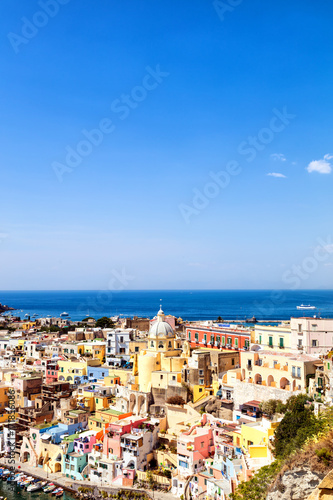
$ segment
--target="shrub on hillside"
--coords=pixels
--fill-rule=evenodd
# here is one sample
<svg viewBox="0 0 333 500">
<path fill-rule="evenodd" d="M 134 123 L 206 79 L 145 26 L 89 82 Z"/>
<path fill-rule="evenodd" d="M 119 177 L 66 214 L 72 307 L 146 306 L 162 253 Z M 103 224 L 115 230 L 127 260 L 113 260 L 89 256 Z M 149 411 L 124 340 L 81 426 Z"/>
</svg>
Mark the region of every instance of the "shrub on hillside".
<svg viewBox="0 0 333 500">
<path fill-rule="evenodd" d="M 170 404 L 183 406 L 185 404 L 185 400 L 180 396 L 178 395 L 177 395 L 169 397 L 166 401 L 166 403 Z"/>
</svg>

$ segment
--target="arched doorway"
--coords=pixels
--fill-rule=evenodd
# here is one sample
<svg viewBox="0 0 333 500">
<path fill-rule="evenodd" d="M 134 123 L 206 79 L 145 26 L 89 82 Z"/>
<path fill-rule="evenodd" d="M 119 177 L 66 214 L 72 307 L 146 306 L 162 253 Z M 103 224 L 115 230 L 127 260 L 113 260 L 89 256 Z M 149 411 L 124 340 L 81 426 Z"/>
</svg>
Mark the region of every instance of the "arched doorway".
<svg viewBox="0 0 333 500">
<path fill-rule="evenodd" d="M 262 385 L 262 378 L 260 374 L 256 374 L 254 378 L 254 383 L 258 385 Z"/>
<path fill-rule="evenodd" d="M 30 460 L 30 453 L 26 451 L 25 451 L 23 455 L 23 462 L 29 462 Z"/>
<path fill-rule="evenodd" d="M 290 383 L 288 379 L 286 377 L 282 377 L 280 381 L 280 387 L 281 389 L 290 390 Z"/>
<path fill-rule="evenodd" d="M 56 464 L 55 462 L 55 473 L 60 472 L 61 472 L 61 464 L 57 462 Z"/>
<path fill-rule="evenodd" d="M 269 375 L 267 379 L 267 386 L 274 386 L 274 377 L 271 375 Z"/>
</svg>

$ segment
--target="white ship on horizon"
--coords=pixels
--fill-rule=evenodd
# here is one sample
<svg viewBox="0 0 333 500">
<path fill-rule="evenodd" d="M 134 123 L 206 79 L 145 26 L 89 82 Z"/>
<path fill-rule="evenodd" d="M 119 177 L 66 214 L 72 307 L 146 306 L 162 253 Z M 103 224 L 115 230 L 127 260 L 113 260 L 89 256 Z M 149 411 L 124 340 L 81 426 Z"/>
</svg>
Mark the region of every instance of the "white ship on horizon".
<svg viewBox="0 0 333 500">
<path fill-rule="evenodd" d="M 301 304 L 300 306 L 297 306 L 297 309 L 300 310 L 312 310 L 317 308 L 314 306 Z"/>
</svg>

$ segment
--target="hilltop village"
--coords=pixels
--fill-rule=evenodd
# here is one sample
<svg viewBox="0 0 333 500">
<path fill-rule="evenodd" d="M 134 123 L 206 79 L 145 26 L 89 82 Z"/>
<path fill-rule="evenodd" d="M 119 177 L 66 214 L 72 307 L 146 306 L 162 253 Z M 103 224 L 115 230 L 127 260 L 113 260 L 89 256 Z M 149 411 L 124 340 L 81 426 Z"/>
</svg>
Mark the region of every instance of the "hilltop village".
<svg viewBox="0 0 333 500">
<path fill-rule="evenodd" d="M 159 489 L 170 493 L 170 498 L 226 500 L 242 481 L 247 481 L 262 467 L 273 462 L 271 442 L 282 416 L 265 414 L 263 402 L 274 399 L 286 403 L 291 395 L 307 394 L 318 408 L 333 402 L 333 371 L 331 353 L 333 342 L 333 320 L 314 317 L 293 318 L 276 326 L 229 324 L 211 321 L 188 323 L 166 314 L 160 309 L 153 319 L 88 318 L 76 323 L 64 318 L 42 318 L 22 321 L 12 316 L 0 316 L 0 454 L 8 460 L 9 418 L 15 419 L 15 454 L 17 462 L 78 483 L 105 486 Z"/>
</svg>

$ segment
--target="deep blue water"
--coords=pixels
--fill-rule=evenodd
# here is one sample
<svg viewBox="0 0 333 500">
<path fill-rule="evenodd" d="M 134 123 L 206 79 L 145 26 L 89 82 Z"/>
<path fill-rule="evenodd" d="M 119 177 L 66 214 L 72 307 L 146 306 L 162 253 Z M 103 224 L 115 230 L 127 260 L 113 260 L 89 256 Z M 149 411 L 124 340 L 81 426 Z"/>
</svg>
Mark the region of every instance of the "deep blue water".
<svg viewBox="0 0 333 500">
<path fill-rule="evenodd" d="M 171 314 L 187 320 L 215 319 L 219 316 L 226 320 L 239 320 L 254 316 L 258 319 L 272 320 L 277 319 L 288 319 L 292 316 L 299 316 L 319 314 L 323 317 L 333 317 L 333 290 L 301 290 L 295 291 L 241 290 L 169 291 L 155 291 L 20 291 L 0 291 L 0 303 L 19 309 L 15 313 L 23 318 L 25 314 L 44 316 L 58 316 L 63 312 L 67 312 L 72 320 L 81 320 L 88 314 L 94 317 L 121 315 L 130 316 L 154 317 L 158 311 L 161 298 L 165 314 Z M 306 312 L 297 310 L 296 306 L 303 303 L 316 306 L 317 310 Z"/>
</svg>

